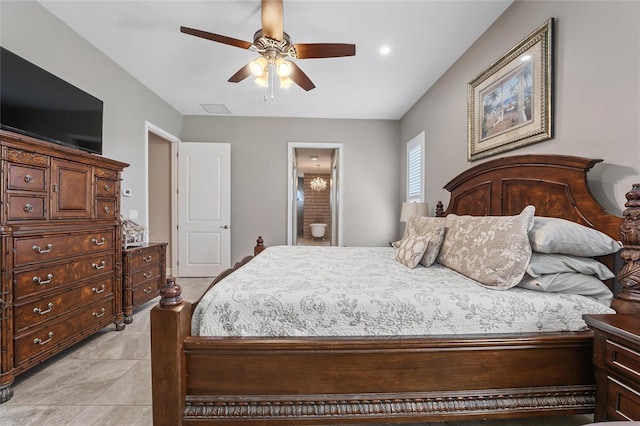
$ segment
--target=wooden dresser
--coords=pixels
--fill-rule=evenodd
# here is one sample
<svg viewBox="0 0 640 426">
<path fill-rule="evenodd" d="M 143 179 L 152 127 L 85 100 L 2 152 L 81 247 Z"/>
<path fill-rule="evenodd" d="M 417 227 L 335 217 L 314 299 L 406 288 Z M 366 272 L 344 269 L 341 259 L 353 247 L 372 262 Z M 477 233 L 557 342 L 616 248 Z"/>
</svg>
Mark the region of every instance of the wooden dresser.
<svg viewBox="0 0 640 426">
<path fill-rule="evenodd" d="M 13 378 L 111 323 L 119 330 L 124 328 L 122 309 L 120 209 L 120 189 L 121 173 L 127 164 L 78 150 L 5 131 L 0 131 L 1 152 L 2 196 L 0 203 L 0 314 L 0 403 L 11 399 Z"/>
<path fill-rule="evenodd" d="M 612 421 L 627 420 L 640 421 L 640 314 L 615 314 L 613 315 L 587 315 L 583 318 L 594 332 L 594 339 L 593 362 L 595 367 L 597 392 L 596 398 L 595 421 L 599 422 L 608 420 Z"/>
<path fill-rule="evenodd" d="M 133 310 L 137 307 L 158 296 L 160 288 L 164 285 L 166 272 L 166 248 L 169 243 L 146 243 L 141 246 L 124 249 L 122 253 L 123 257 L 123 311 L 125 324 L 131 323 Z"/>
</svg>

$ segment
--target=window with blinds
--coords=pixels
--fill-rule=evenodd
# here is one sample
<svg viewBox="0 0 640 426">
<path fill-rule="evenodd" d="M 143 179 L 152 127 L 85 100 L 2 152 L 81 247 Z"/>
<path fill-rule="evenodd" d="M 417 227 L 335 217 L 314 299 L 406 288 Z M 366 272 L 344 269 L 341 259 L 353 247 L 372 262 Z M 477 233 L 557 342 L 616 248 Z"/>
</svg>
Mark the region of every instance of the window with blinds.
<svg viewBox="0 0 640 426">
<path fill-rule="evenodd" d="M 407 181 L 406 185 L 407 189 L 407 194 L 406 201 L 413 202 L 424 202 L 424 181 L 423 177 L 424 173 L 424 131 L 407 143 Z"/>
</svg>

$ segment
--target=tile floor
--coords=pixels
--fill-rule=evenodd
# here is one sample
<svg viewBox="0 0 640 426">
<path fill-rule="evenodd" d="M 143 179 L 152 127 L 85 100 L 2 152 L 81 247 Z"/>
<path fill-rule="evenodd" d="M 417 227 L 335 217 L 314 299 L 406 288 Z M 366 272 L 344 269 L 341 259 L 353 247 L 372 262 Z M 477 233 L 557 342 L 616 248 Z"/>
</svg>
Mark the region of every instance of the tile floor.
<svg viewBox="0 0 640 426">
<path fill-rule="evenodd" d="M 135 311 L 133 323 L 126 326 L 125 331 L 117 332 L 114 326 L 110 326 L 17 378 L 14 384 L 14 397 L 0 407 L 0 422 L 1 426 L 26 425 L 76 425 L 80 426 L 97 425 L 131 426 L 138 425 L 152 425 L 150 361 L 149 312 L 159 299 L 155 299 Z M 579 415 L 577 416 L 533 418 L 510 420 L 476 421 L 438 423 L 443 426 L 578 426 L 592 422 L 593 415 Z M 177 279 L 183 290 L 184 300 L 194 301 L 212 280 L 209 278 Z"/>
</svg>

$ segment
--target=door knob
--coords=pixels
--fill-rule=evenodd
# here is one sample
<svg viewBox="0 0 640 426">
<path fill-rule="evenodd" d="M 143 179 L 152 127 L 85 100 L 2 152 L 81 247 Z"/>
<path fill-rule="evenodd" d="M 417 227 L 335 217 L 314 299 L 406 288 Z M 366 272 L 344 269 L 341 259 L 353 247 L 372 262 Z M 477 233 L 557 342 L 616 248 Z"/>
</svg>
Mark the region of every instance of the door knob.
<svg viewBox="0 0 640 426">
<path fill-rule="evenodd" d="M 225 226 L 220 226 L 220 228 L 225 229 L 229 229 L 229 225 L 223 225 Z"/>
</svg>

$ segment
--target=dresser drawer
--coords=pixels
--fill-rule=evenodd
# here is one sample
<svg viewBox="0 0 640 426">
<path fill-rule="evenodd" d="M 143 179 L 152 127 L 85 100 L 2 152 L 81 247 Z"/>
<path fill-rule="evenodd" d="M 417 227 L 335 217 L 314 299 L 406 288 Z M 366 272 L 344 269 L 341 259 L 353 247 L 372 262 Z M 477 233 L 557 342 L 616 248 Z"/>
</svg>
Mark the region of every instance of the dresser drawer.
<svg viewBox="0 0 640 426">
<path fill-rule="evenodd" d="M 622 381 L 610 376 L 607 379 L 607 420 L 631 420 L 635 421 L 640 420 L 640 395 L 637 390 L 629 386 Z"/>
<path fill-rule="evenodd" d="M 77 281 L 92 278 L 109 272 L 113 270 L 113 253 L 106 253 L 93 256 L 76 259 L 68 263 L 59 263 L 50 265 L 46 265 L 36 269 L 20 272 L 14 274 L 15 280 L 14 292 L 16 301 L 43 293 L 50 290 L 70 285 Z"/>
<path fill-rule="evenodd" d="M 56 352 L 71 344 L 102 328 L 114 320 L 114 298 L 102 300 L 102 301 L 51 321 L 23 335 L 14 338 L 15 350 L 15 363 L 17 367 L 35 357 L 40 355 L 47 357 L 49 352 Z"/>
<path fill-rule="evenodd" d="M 10 163 L 8 163 L 8 174 L 7 189 L 12 190 L 18 190 L 33 191 L 46 192 L 47 188 L 46 170 L 40 168 L 32 167 Z"/>
<path fill-rule="evenodd" d="M 78 234 L 63 234 L 23 238 L 16 238 L 14 241 L 15 252 L 14 259 L 14 266 L 17 267 L 34 263 L 72 257 L 78 255 L 90 253 L 105 250 L 113 250 L 114 246 L 114 231 L 110 229 L 107 231 L 94 231 Z"/>
<path fill-rule="evenodd" d="M 160 277 L 156 278 L 156 279 L 139 284 L 133 288 L 132 294 L 132 298 L 133 306 L 138 306 L 154 298 L 159 295 L 160 283 Z"/>
<path fill-rule="evenodd" d="M 16 220 L 46 220 L 46 199 L 45 195 L 8 194 L 7 195 L 7 220 L 11 221 Z"/>
<path fill-rule="evenodd" d="M 161 247 L 157 246 L 152 247 L 147 247 L 135 249 L 128 249 L 133 252 L 130 256 L 129 261 L 129 265 L 130 271 L 143 267 L 143 268 L 149 265 L 153 265 L 161 263 L 162 259 L 161 251 Z"/>
<path fill-rule="evenodd" d="M 116 216 L 116 201 L 107 199 L 97 199 L 96 202 L 96 210 L 95 214 L 96 218 L 106 219 L 115 218 Z"/>
<path fill-rule="evenodd" d="M 95 191 L 97 197 L 111 197 L 115 198 L 116 196 L 115 192 L 116 186 L 116 181 L 102 178 L 97 178 L 96 181 L 96 193 Z"/>
<path fill-rule="evenodd" d="M 617 372 L 632 380 L 634 380 L 640 383 L 640 353 L 611 339 L 607 339 L 606 352 L 606 363 L 609 370 Z"/>
<path fill-rule="evenodd" d="M 113 277 L 107 277 L 96 281 L 55 293 L 37 300 L 21 304 L 17 302 L 14 308 L 14 319 L 15 335 L 20 334 L 26 329 L 61 316 L 74 309 L 81 306 L 96 302 L 108 296 L 112 295 L 114 286 L 114 281 Z"/>
<path fill-rule="evenodd" d="M 161 265 L 152 265 L 147 268 L 141 269 L 138 271 L 131 274 L 131 287 L 134 287 L 142 282 L 147 281 L 152 279 L 156 279 L 160 277 L 162 273 Z"/>
</svg>

